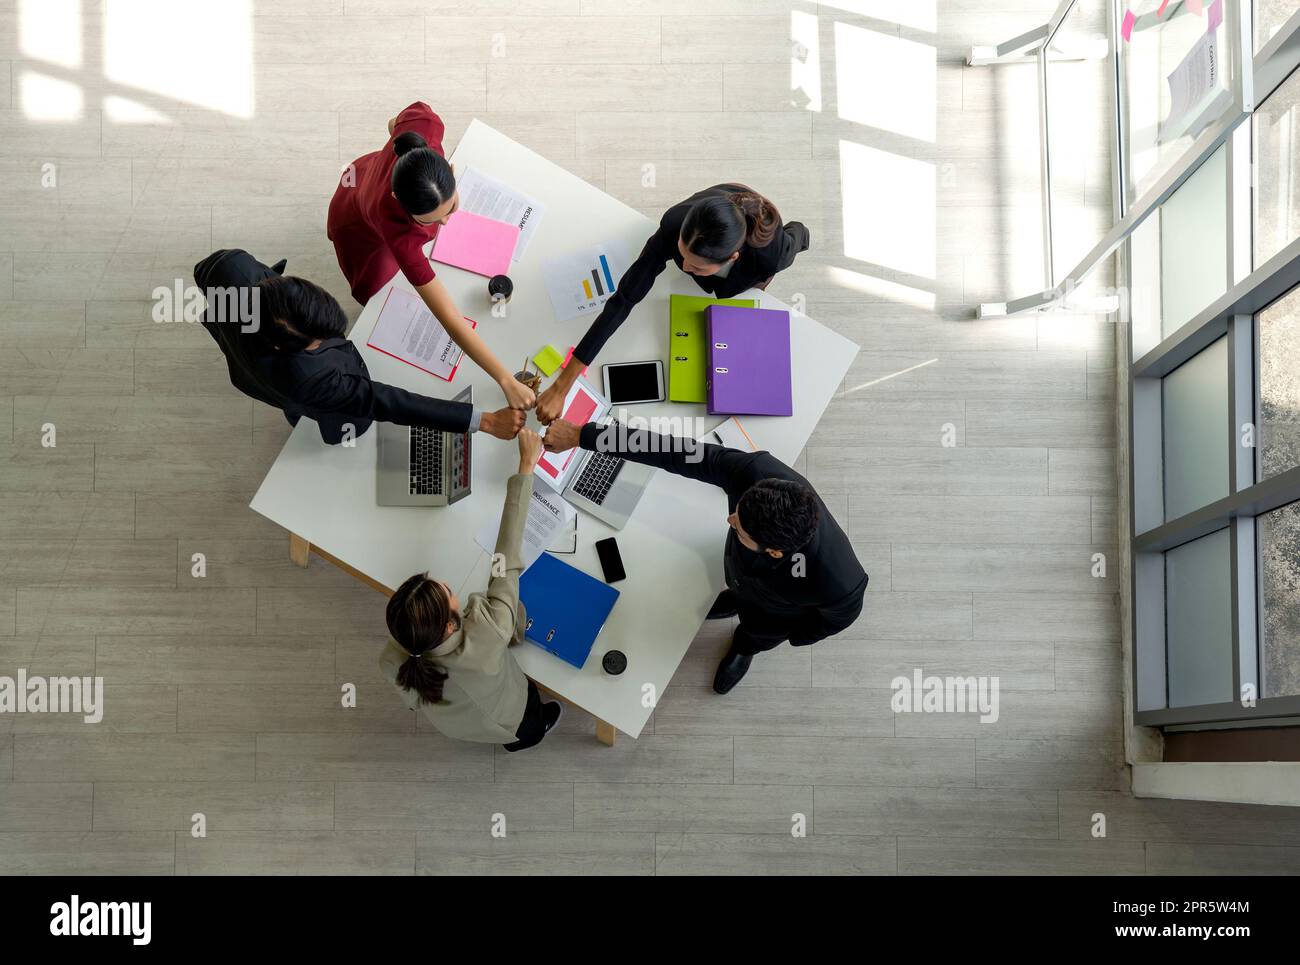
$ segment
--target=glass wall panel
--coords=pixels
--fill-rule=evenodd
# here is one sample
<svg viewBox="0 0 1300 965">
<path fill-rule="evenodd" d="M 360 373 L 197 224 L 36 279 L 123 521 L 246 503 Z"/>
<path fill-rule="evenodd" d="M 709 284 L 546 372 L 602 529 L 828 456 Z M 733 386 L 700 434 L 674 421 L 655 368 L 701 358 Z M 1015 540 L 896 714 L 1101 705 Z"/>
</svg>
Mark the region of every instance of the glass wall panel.
<svg viewBox="0 0 1300 965">
<path fill-rule="evenodd" d="M 1300 234 L 1300 80 L 1300 70 L 1293 73 L 1258 109 L 1253 117 L 1254 193 L 1253 228 L 1254 265 L 1258 268 Z"/>
<path fill-rule="evenodd" d="M 1229 451 L 1227 340 L 1223 337 L 1163 378 L 1163 397 L 1165 520 L 1172 520 L 1227 496 L 1229 488 Z"/>
<path fill-rule="evenodd" d="M 1170 708 L 1233 701 L 1229 529 L 1224 529 L 1169 550 L 1165 555 L 1166 579 L 1166 632 L 1167 666 Z"/>
<path fill-rule="evenodd" d="M 1172 334 L 1227 290 L 1227 205 L 1226 146 L 1221 146 L 1161 207 L 1162 330 L 1165 336 Z"/>
<path fill-rule="evenodd" d="M 1120 44 L 1126 79 L 1123 104 L 1127 149 L 1127 171 L 1130 199 L 1137 199 L 1183 156 L 1202 129 L 1235 109 L 1234 97 L 1236 64 L 1228 39 L 1227 24 L 1239 13 L 1238 0 L 1223 0 L 1223 19 L 1217 28 L 1209 31 L 1208 0 L 1203 6 L 1172 0 L 1160 14 L 1160 0 L 1120 5 L 1121 14 L 1130 7 L 1137 18 L 1128 41 Z"/>
<path fill-rule="evenodd" d="M 1262 562 L 1261 576 L 1263 607 L 1261 634 L 1262 696 L 1268 697 L 1300 695 L 1300 503 L 1292 503 L 1273 512 L 1258 517 L 1258 537 Z"/>
<path fill-rule="evenodd" d="M 1300 464 L 1300 289 L 1296 289 L 1261 312 L 1257 318 L 1259 334 L 1259 370 L 1258 457 L 1259 479 L 1269 478 Z"/>
</svg>

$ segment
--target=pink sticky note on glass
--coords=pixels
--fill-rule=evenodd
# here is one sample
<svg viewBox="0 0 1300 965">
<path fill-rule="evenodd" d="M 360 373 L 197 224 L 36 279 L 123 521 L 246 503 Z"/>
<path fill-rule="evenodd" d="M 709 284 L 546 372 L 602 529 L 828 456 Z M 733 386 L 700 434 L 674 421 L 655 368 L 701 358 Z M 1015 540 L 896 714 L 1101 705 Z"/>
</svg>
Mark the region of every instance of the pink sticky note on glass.
<svg viewBox="0 0 1300 965">
<path fill-rule="evenodd" d="M 1131 10 L 1126 10 L 1121 27 L 1121 35 L 1126 42 L 1130 41 L 1133 28 L 1136 20 L 1135 16 Z"/>
<path fill-rule="evenodd" d="M 1203 15 L 1203 0 L 1186 0 L 1187 8 L 1193 13 L 1197 15 Z"/>
<path fill-rule="evenodd" d="M 1215 0 L 1209 8 L 1207 16 L 1207 32 L 1214 32 L 1222 24 L 1223 16 L 1223 0 Z"/>
</svg>

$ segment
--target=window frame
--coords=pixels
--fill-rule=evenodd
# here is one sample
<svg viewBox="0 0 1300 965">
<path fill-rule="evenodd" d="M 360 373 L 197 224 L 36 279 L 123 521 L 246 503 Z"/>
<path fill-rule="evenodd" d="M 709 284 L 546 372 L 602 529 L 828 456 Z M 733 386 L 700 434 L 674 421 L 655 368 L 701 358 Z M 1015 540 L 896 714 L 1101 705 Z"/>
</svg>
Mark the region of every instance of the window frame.
<svg viewBox="0 0 1300 965">
<path fill-rule="evenodd" d="M 1272 697 L 1261 696 L 1260 633 L 1263 613 L 1262 554 L 1257 539 L 1256 517 L 1300 500 L 1300 465 L 1257 482 L 1258 445 L 1240 445 L 1240 426 L 1251 424 L 1258 444 L 1259 378 L 1259 313 L 1300 286 L 1300 241 L 1299 237 L 1130 366 L 1130 521 L 1134 719 L 1140 725 L 1157 726 L 1300 716 L 1300 695 Z M 1254 685 L 1255 706 L 1244 706 L 1241 701 L 1171 708 L 1167 702 L 1164 552 L 1226 527 L 1230 529 L 1232 612 L 1233 693 L 1240 695 L 1244 684 Z M 1223 440 L 1228 449 L 1229 495 L 1171 520 L 1163 520 L 1163 377 L 1221 338 L 1227 338 L 1229 409 Z M 1248 166 L 1241 166 L 1238 174 L 1248 176 Z"/>
</svg>

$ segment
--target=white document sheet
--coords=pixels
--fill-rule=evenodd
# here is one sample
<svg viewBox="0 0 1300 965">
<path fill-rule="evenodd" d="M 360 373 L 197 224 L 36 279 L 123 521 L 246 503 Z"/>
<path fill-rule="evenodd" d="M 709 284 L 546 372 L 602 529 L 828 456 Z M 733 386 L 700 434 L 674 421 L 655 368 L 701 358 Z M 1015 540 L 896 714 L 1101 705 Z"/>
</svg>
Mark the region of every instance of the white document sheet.
<svg viewBox="0 0 1300 965">
<path fill-rule="evenodd" d="M 543 203 L 518 192 L 501 182 L 472 168 L 466 170 L 457 180 L 461 209 L 495 220 L 518 225 L 520 234 L 512 259 L 516 263 L 521 260 L 545 211 Z"/>
<path fill-rule="evenodd" d="M 626 267 L 626 248 L 618 241 L 590 246 L 572 253 L 544 261 L 543 268 L 547 289 L 557 320 L 562 321 L 585 315 L 594 317 L 615 292 Z"/>
<path fill-rule="evenodd" d="M 756 452 L 760 449 L 748 432 L 734 416 L 726 420 L 705 436 L 702 441 L 712 443 L 747 452 Z"/>
<path fill-rule="evenodd" d="M 572 528 L 576 515 L 576 510 L 556 493 L 534 480 L 534 487 L 525 524 L 521 554 L 525 569 L 531 566 L 543 552 L 560 542 L 563 534 Z M 494 553 L 502 516 L 498 514 L 476 533 L 476 542 L 489 554 Z"/>
<path fill-rule="evenodd" d="M 1159 139 L 1164 141 L 1181 134 L 1181 126 L 1190 111 L 1199 106 L 1206 95 L 1215 88 L 1219 74 L 1219 54 L 1216 34 L 1212 32 L 1202 35 L 1183 60 L 1167 78 L 1171 94 L 1171 104 L 1169 114 L 1160 126 Z"/>
<path fill-rule="evenodd" d="M 580 427 L 588 423 L 601 421 L 609 410 L 611 404 L 584 379 L 580 377 L 569 390 L 562 409 L 561 418 Z M 577 447 L 557 453 L 547 451 L 543 453 L 534 472 L 536 476 L 557 492 L 562 492 L 567 485 L 581 457 L 581 450 Z"/>
<path fill-rule="evenodd" d="M 399 288 L 391 288 L 366 345 L 445 380 L 451 381 L 464 353 L 429 310 L 420 297 Z"/>
</svg>

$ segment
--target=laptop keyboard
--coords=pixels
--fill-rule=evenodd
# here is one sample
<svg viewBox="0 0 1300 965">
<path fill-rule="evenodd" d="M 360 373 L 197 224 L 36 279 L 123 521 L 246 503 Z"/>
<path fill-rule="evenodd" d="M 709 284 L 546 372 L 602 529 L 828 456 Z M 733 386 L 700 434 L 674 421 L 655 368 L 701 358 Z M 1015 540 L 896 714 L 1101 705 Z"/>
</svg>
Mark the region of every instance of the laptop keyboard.
<svg viewBox="0 0 1300 965">
<path fill-rule="evenodd" d="M 578 479 L 573 485 L 573 490 L 596 505 L 602 505 L 604 499 L 610 490 L 624 462 L 621 458 L 606 453 L 594 452 L 589 458 Z"/>
<path fill-rule="evenodd" d="M 445 435 L 442 431 L 424 427 L 410 427 L 410 494 L 415 495 L 439 495 L 442 490 L 443 441 Z"/>
</svg>

